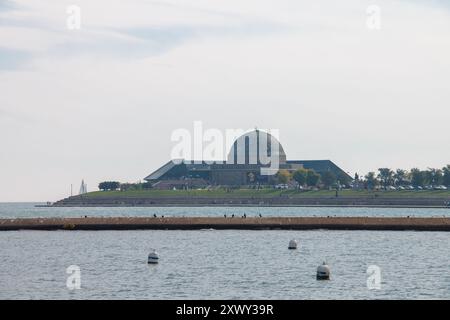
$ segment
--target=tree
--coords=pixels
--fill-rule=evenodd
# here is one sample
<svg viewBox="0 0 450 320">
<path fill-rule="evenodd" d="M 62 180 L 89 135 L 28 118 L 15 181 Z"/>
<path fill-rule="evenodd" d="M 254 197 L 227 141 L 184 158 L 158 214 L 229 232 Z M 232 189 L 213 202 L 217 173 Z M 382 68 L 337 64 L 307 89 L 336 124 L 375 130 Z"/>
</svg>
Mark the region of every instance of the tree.
<svg viewBox="0 0 450 320">
<path fill-rule="evenodd" d="M 326 188 L 330 188 L 332 185 L 336 183 L 336 176 L 333 172 L 329 171 L 325 171 L 321 176 L 321 180 L 324 185 Z"/>
<path fill-rule="evenodd" d="M 367 189 L 371 190 L 371 189 L 375 188 L 378 184 L 378 181 L 376 177 L 375 172 L 369 172 L 365 177 L 367 185 Z"/>
<path fill-rule="evenodd" d="M 99 189 L 103 191 L 113 190 L 117 190 L 120 186 L 120 183 L 116 181 L 104 181 L 106 182 L 101 182 L 99 185 Z"/>
<path fill-rule="evenodd" d="M 387 186 L 392 184 L 393 178 L 393 172 L 391 169 L 387 168 L 379 168 L 378 170 L 379 172 L 378 177 L 381 181 L 384 188 L 386 189 Z"/>
<path fill-rule="evenodd" d="M 302 168 L 297 170 L 293 173 L 293 179 L 301 186 L 305 185 L 307 180 L 307 175 L 308 171 Z"/>
<path fill-rule="evenodd" d="M 285 184 L 288 183 L 291 177 L 290 174 L 287 170 L 281 169 L 283 170 L 279 170 L 277 174 L 277 182 L 281 184 Z"/>
<path fill-rule="evenodd" d="M 306 181 L 307 185 L 311 187 L 317 186 L 318 182 L 319 183 L 321 176 L 318 174 L 313 170 L 308 170 L 307 172 L 307 176 Z"/>
<path fill-rule="evenodd" d="M 256 176 L 255 175 L 253 172 L 249 172 L 247 175 L 247 181 L 250 183 L 254 183 L 255 181 Z"/>
<path fill-rule="evenodd" d="M 405 184 L 407 177 L 407 170 L 397 169 L 393 176 L 394 182 L 397 186 L 401 186 L 401 185 Z"/>
<path fill-rule="evenodd" d="M 450 165 L 445 166 L 447 167 L 442 168 L 443 176 L 443 181 L 442 183 L 446 186 L 450 187 Z"/>
<path fill-rule="evenodd" d="M 442 170 L 439 169 L 429 168 L 428 169 L 426 172 L 426 176 L 428 181 L 431 185 L 441 185 L 443 182 L 443 175 Z"/>
<path fill-rule="evenodd" d="M 108 189 L 108 182 L 100 182 L 98 188 L 103 191 L 109 190 Z"/>
<path fill-rule="evenodd" d="M 144 182 L 143 184 L 142 182 L 142 187 L 144 190 L 151 189 L 153 186 L 151 182 Z"/>
<path fill-rule="evenodd" d="M 351 178 L 346 174 L 342 172 L 340 172 L 337 177 L 338 182 L 339 180 L 340 185 L 349 186 L 351 182 Z"/>
<path fill-rule="evenodd" d="M 416 187 L 420 186 L 422 187 L 424 186 L 426 181 L 424 172 L 417 168 L 414 168 L 410 170 L 411 180 L 412 185 Z"/>
<path fill-rule="evenodd" d="M 120 184 L 120 191 L 123 191 L 136 190 L 137 186 L 136 184 L 130 183 L 124 183 Z"/>
</svg>

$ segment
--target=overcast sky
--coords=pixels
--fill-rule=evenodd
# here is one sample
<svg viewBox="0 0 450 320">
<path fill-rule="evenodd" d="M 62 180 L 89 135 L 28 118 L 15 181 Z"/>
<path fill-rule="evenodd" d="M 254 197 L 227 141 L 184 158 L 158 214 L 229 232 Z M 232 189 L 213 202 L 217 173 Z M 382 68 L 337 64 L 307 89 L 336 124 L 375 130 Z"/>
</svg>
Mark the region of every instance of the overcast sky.
<svg viewBox="0 0 450 320">
<path fill-rule="evenodd" d="M 138 181 L 169 160 L 172 148 L 171 133 L 178 128 L 193 129 L 193 121 L 202 121 L 204 128 L 233 129 L 268 128 L 279 129 L 280 138 L 288 159 L 330 159 L 346 171 L 362 173 L 382 167 L 442 167 L 450 162 L 450 8 L 446 1 L 396 1 L 202 0 L 170 1 L 104 0 L 0 1 L 0 201 L 54 201 L 69 195 L 72 183 L 76 192 L 83 177 L 92 191 L 102 180 Z M 81 29 L 67 29 L 68 5 L 78 5 L 81 9 Z M 377 5 L 380 9 L 380 30 L 367 27 L 368 5 Z"/>
</svg>

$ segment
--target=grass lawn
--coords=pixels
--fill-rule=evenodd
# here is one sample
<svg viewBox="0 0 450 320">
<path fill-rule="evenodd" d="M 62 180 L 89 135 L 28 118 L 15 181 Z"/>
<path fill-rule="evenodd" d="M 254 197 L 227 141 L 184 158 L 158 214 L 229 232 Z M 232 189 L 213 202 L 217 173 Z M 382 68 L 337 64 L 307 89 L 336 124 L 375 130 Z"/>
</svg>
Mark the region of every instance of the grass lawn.
<svg viewBox="0 0 450 320">
<path fill-rule="evenodd" d="M 101 197 L 134 197 L 138 198 L 153 197 L 239 197 L 276 197 L 280 196 L 301 197 L 335 197 L 335 190 L 330 190 L 309 191 L 287 190 L 265 189 L 258 190 L 252 189 L 239 189 L 228 192 L 223 189 L 218 189 L 214 190 L 146 190 L 124 191 L 99 191 L 89 193 L 83 196 L 90 198 Z M 375 197 L 386 198 L 390 197 L 401 198 L 426 198 L 431 197 L 450 198 L 450 190 L 435 190 L 431 191 L 427 190 L 421 191 L 379 191 L 371 192 L 364 190 L 343 190 L 338 192 L 341 197 Z"/>
</svg>

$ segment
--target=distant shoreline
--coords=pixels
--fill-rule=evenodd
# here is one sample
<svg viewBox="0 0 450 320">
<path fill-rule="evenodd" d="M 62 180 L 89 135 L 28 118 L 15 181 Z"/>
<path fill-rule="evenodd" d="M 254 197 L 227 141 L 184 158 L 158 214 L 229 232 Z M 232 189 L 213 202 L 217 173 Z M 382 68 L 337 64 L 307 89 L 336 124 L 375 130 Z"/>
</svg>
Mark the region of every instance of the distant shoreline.
<svg viewBox="0 0 450 320">
<path fill-rule="evenodd" d="M 450 208 L 450 190 L 424 191 L 375 191 L 346 189 L 338 191 L 336 197 L 336 190 L 315 190 L 304 191 L 293 189 L 286 190 L 266 189 L 235 189 L 229 190 L 221 189 L 179 190 L 158 190 L 154 189 L 125 191 L 99 191 L 66 198 L 49 205 L 53 207 L 359 207 L 400 208 Z"/>
<path fill-rule="evenodd" d="M 227 197 L 216 197 L 184 196 L 172 197 L 168 196 L 134 197 L 115 196 L 111 197 L 88 197 L 78 196 L 61 200 L 47 207 L 369 207 L 392 208 L 450 208 L 450 197 L 441 198 L 439 197 L 428 197 L 424 198 L 420 197 L 351 197 L 300 197 L 292 196 L 256 197 L 241 197 L 237 196 Z"/>
<path fill-rule="evenodd" d="M 171 217 L 167 218 L 151 217 L 86 217 L 84 218 L 36 218 L 0 219 L 0 231 L 35 230 L 44 230 L 48 231 L 57 230 L 172 230 L 200 230 L 205 229 L 228 230 L 316 230 L 320 229 L 329 230 L 367 230 L 400 231 L 450 231 L 450 218 L 437 218 L 381 217 L 273 217 L 268 218 L 216 217 Z"/>
<path fill-rule="evenodd" d="M 108 208 L 144 208 L 159 207 L 164 208 L 177 207 L 175 208 L 184 207 L 188 208 L 203 207 L 216 208 L 233 207 L 247 207 L 254 208 L 260 207 L 273 208 L 284 207 L 293 208 L 297 207 L 310 208 L 384 208 L 388 209 L 392 208 L 407 209 L 450 209 L 450 207 L 445 205 L 438 205 L 434 206 L 426 205 L 336 205 L 327 205 L 323 204 L 309 205 L 293 205 L 285 204 L 269 205 L 247 204 L 237 204 L 233 205 L 227 204 L 177 204 L 163 204 L 141 205 L 110 205 L 106 204 L 102 205 L 91 205 L 87 204 L 81 205 L 69 205 L 35 205 L 36 208 Z"/>
</svg>

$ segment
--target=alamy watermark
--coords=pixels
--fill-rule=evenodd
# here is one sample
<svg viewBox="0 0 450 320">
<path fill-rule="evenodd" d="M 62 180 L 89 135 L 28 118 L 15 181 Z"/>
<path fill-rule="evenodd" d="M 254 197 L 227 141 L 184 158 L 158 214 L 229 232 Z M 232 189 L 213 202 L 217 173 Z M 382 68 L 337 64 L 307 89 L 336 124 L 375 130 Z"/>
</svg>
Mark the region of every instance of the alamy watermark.
<svg viewBox="0 0 450 320">
<path fill-rule="evenodd" d="M 376 31 L 381 29 L 381 8 L 377 5 L 371 5 L 367 7 L 366 11 L 367 17 L 366 21 L 366 25 L 369 30 L 374 30 Z"/>
<path fill-rule="evenodd" d="M 66 8 L 66 12 L 68 16 L 66 20 L 66 23 L 67 29 L 72 30 L 77 30 L 81 29 L 81 9 L 79 6 L 75 5 L 70 5 Z"/>
<path fill-rule="evenodd" d="M 366 271 L 367 274 L 369 275 L 366 282 L 368 290 L 380 290 L 381 288 L 381 269 L 379 266 L 375 265 L 369 265 Z"/>
<path fill-rule="evenodd" d="M 223 131 L 216 128 L 211 128 L 204 130 L 202 121 L 194 121 L 192 131 L 184 128 L 180 128 L 173 131 L 171 135 L 171 141 L 176 143 L 173 147 L 171 153 L 171 159 L 176 164 L 184 163 L 229 164 L 256 164 L 261 165 L 261 175 L 272 175 L 278 173 L 280 162 L 280 155 L 282 150 L 279 143 L 279 129 L 266 129 L 262 130 L 258 129 L 247 131 L 243 129 L 227 129 Z M 229 155 L 225 159 L 225 154 Z"/>
<path fill-rule="evenodd" d="M 66 281 L 66 287 L 70 290 L 77 290 L 81 289 L 81 270 L 79 266 L 75 265 L 71 265 L 66 269 L 66 273 L 69 274 Z"/>
</svg>

